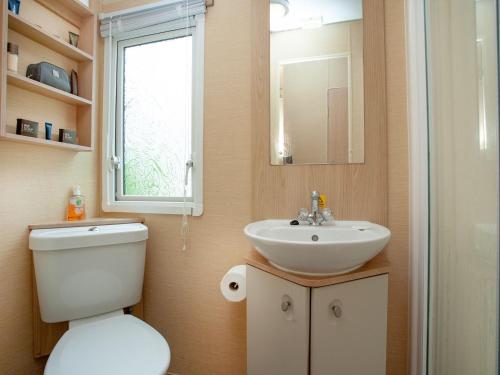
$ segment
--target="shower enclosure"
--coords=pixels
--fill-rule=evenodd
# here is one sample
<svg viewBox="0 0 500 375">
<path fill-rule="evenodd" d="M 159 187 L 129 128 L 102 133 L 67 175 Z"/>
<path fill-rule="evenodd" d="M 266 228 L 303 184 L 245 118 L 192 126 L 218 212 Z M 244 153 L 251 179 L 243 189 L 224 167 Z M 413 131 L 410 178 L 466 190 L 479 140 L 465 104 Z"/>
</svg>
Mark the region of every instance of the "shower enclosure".
<svg viewBox="0 0 500 375">
<path fill-rule="evenodd" d="M 499 244 L 498 239 L 499 155 L 498 144 L 499 107 L 498 98 L 498 0 L 425 0 L 422 17 L 425 34 L 422 43 L 425 53 L 425 99 L 427 155 L 427 175 L 421 175 L 427 182 L 425 198 L 419 202 L 427 204 L 425 219 L 416 218 L 427 225 L 425 240 L 419 248 L 413 246 L 412 251 L 420 252 L 422 287 L 420 297 L 425 310 L 421 311 L 421 365 L 417 372 L 413 366 L 413 374 L 442 375 L 498 375 Z M 412 187 L 418 186 L 418 181 L 413 181 Z"/>
</svg>

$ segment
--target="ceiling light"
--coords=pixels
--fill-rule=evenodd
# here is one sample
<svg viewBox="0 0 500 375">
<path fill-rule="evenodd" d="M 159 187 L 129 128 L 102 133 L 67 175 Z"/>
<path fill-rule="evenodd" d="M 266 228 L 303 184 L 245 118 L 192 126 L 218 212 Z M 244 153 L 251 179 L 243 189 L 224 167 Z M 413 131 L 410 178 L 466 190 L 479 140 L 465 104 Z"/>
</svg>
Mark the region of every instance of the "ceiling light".
<svg viewBox="0 0 500 375">
<path fill-rule="evenodd" d="M 271 20 L 275 20 L 284 17 L 288 14 L 289 10 L 289 1 L 287 0 L 270 0 L 270 14 Z"/>
</svg>

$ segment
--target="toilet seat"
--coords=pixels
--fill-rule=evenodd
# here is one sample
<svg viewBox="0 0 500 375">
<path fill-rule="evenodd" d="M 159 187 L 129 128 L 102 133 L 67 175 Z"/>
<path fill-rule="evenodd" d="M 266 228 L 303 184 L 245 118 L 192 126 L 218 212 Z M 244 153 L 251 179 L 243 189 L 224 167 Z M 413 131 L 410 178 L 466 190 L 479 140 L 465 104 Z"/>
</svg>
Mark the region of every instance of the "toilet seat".
<svg viewBox="0 0 500 375">
<path fill-rule="evenodd" d="M 165 375 L 170 362 L 170 350 L 167 342 L 156 330 L 144 322 L 131 315 L 122 315 L 77 326 L 68 330 L 57 343 L 48 360 L 45 370 L 44 375 L 115 375 Z"/>
</svg>

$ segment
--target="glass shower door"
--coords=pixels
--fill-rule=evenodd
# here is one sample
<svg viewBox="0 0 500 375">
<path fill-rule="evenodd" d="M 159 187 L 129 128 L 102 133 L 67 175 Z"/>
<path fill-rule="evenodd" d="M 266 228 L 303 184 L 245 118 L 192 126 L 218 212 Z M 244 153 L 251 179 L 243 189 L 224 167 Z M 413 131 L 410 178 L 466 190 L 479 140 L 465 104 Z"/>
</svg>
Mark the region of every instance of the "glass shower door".
<svg viewBox="0 0 500 375">
<path fill-rule="evenodd" d="M 428 68 L 430 201 L 428 348 L 427 375 L 497 375 L 499 285 L 498 218 L 499 174 L 498 157 L 498 68 L 497 0 L 426 0 Z"/>
</svg>

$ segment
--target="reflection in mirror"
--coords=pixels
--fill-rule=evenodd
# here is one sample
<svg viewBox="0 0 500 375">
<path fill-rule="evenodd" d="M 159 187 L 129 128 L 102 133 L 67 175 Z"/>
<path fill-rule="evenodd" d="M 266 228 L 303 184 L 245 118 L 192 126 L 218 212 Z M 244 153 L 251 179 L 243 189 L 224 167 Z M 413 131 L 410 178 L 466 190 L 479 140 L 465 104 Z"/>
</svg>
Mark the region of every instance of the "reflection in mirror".
<svg viewBox="0 0 500 375">
<path fill-rule="evenodd" d="M 364 162 L 364 117 L 362 0 L 270 0 L 270 110 L 271 165 L 299 164 L 340 164 Z"/>
</svg>

